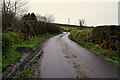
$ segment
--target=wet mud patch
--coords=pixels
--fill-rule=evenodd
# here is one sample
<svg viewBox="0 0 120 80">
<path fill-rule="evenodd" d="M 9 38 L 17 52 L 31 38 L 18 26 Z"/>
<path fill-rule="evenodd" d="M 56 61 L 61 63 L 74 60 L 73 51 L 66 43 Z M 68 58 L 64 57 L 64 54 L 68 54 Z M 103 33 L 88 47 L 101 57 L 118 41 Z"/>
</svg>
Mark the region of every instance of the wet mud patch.
<svg viewBox="0 0 120 80">
<path fill-rule="evenodd" d="M 32 64 L 32 62 L 38 59 L 38 57 L 39 59 L 42 54 L 43 53 L 39 51 L 43 51 L 41 49 L 42 45 L 40 44 L 38 45 L 37 46 L 33 48 L 29 47 L 20 47 L 16 48 L 16 51 L 20 52 L 20 57 L 14 61 L 3 71 L 2 76 L 4 78 L 21 78 L 21 74 L 23 73 L 21 73 L 25 68 L 26 66 L 32 68 L 34 69 L 31 69 L 31 71 L 33 74 L 35 70 L 36 72 L 35 67 L 36 65 L 37 67 L 37 61 L 34 66 L 33 64 Z M 31 74 L 30 77 L 33 77 L 35 75 Z M 32 65 L 33 65 L 33 67 L 31 67 Z"/>
</svg>

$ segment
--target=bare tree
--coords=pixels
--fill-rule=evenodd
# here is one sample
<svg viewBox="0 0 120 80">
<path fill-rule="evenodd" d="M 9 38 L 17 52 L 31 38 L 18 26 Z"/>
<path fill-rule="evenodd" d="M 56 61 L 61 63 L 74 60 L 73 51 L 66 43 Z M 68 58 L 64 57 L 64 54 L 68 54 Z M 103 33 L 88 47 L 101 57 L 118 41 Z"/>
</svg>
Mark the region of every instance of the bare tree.
<svg viewBox="0 0 120 80">
<path fill-rule="evenodd" d="M 21 15 L 27 11 L 24 9 L 24 7 L 27 2 L 24 0 L 1 0 L 0 3 L 1 9 L 0 10 L 2 14 L 2 26 L 3 30 L 5 30 L 9 28 L 15 24 L 18 20 L 18 16 L 20 18 Z"/>
<path fill-rule="evenodd" d="M 79 19 L 79 22 L 80 26 L 85 26 L 86 24 L 85 20 L 83 19 Z"/>
<path fill-rule="evenodd" d="M 11 13 L 11 12 L 15 14 L 13 15 L 23 14 L 25 11 L 26 13 L 26 11 L 24 7 L 27 2 L 28 1 L 22 0 L 1 0 L 0 4 L 2 8 L 1 10 L 2 14 L 7 13 Z M 24 8 L 24 9 L 23 10 L 23 8 Z"/>
<path fill-rule="evenodd" d="M 48 22 L 51 23 L 55 21 L 55 20 L 54 16 L 50 14 L 46 14 L 45 16 L 40 16 L 42 15 L 37 14 L 37 17 L 38 21 Z"/>
<path fill-rule="evenodd" d="M 38 22 L 39 21 L 41 21 L 41 15 L 40 14 L 36 14 Z"/>
<path fill-rule="evenodd" d="M 46 14 L 47 22 L 50 22 L 51 23 L 55 21 L 55 20 L 54 16 L 50 14 Z"/>
<path fill-rule="evenodd" d="M 42 16 L 39 14 L 36 15 L 39 22 L 40 21 L 47 22 L 47 18 L 44 16 Z"/>
</svg>

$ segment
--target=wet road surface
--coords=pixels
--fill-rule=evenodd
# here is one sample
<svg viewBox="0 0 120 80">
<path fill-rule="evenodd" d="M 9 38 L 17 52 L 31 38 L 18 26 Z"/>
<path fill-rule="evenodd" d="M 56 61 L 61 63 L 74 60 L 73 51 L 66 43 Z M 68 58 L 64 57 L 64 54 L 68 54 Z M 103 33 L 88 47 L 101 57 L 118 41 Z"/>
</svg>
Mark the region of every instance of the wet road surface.
<svg viewBox="0 0 120 80">
<path fill-rule="evenodd" d="M 41 78 L 78 78 L 76 77 L 83 78 L 117 78 L 118 76 L 118 68 L 114 65 L 109 62 L 108 62 L 101 58 L 96 55 L 90 51 L 79 45 L 68 38 L 69 33 L 64 33 L 60 35 L 58 35 L 49 39 L 46 43 L 44 47 L 44 52 L 42 61 L 41 72 Z"/>
</svg>

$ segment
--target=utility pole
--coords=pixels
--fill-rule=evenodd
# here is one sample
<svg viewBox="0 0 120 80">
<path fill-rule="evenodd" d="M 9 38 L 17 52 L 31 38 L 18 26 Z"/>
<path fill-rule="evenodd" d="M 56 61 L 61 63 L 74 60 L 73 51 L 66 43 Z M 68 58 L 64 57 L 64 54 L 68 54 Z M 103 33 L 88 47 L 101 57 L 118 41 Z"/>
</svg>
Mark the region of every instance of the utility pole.
<svg viewBox="0 0 120 80">
<path fill-rule="evenodd" d="M 70 18 L 68 18 L 68 23 L 70 26 Z"/>
<path fill-rule="evenodd" d="M 68 23 L 70 26 L 70 18 L 68 18 Z M 71 30 L 71 25 L 70 28 L 69 30 Z"/>
</svg>

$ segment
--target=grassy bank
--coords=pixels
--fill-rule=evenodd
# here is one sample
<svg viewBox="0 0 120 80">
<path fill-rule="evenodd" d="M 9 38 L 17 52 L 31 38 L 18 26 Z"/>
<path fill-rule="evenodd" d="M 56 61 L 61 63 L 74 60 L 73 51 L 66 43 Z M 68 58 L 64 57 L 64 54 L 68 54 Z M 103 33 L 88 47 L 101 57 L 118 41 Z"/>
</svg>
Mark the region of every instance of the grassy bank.
<svg viewBox="0 0 120 80">
<path fill-rule="evenodd" d="M 50 34 L 48 33 L 43 35 L 40 37 L 35 36 L 37 37 L 30 37 L 29 39 L 25 40 L 20 40 L 20 39 L 14 43 L 11 44 L 11 47 L 8 47 L 7 51 L 3 53 L 2 60 L 2 64 L 3 70 L 5 68 L 12 62 L 16 59 L 20 57 L 20 53 L 15 51 L 16 48 L 19 47 L 32 47 L 32 48 L 36 46 L 37 44 L 41 43 L 41 45 L 44 41 L 45 40 L 49 37 L 59 34 L 60 33 Z"/>
<path fill-rule="evenodd" d="M 108 36 L 109 34 L 109 37 L 112 37 L 116 35 L 118 35 L 115 31 L 115 35 L 114 32 L 113 33 L 114 29 L 113 30 L 112 32 L 109 28 L 107 30 L 107 27 L 105 27 L 106 29 L 100 27 L 98 31 L 97 29 L 96 31 L 96 27 L 95 29 L 91 29 L 77 30 L 72 30 L 70 33 L 70 35 L 72 39 L 73 40 L 79 44 L 83 45 L 83 46 L 88 48 L 92 51 L 99 55 L 103 55 L 107 60 L 111 61 L 120 66 L 120 61 L 119 48 L 118 44 L 119 44 L 116 37 L 116 42 L 115 41 L 113 45 L 112 39 L 111 41 L 110 39 L 111 38 L 107 39 L 108 37 L 106 37 L 106 35 Z M 118 27 L 114 27 L 115 29 L 116 31 Z M 102 29 L 103 29 L 103 31 L 99 30 Z M 107 34 L 104 34 L 105 31 Z M 94 31 L 94 35 L 93 33 Z M 113 34 L 110 34 L 111 33 Z M 117 37 L 119 37 L 117 36 L 116 36 Z M 117 45 L 114 45 L 115 44 Z"/>
<path fill-rule="evenodd" d="M 46 38 L 54 35 L 57 33 L 60 33 L 60 30 L 58 26 L 54 24 L 50 24 L 54 21 L 53 20 L 49 20 L 47 17 L 43 16 L 40 17 L 45 19 L 41 21 L 42 20 L 37 20 L 37 16 L 33 13 L 28 13 L 22 16 L 18 19 L 19 16 L 13 14 L 15 13 L 10 11 L 10 12 L 4 11 L 7 12 L 3 14 L 2 17 L 2 67 L 3 67 L 2 69 L 6 68 L 9 64 L 17 58 L 20 57 L 20 53 L 15 51 L 17 47 L 32 47 L 32 48 L 36 46 L 38 43 L 42 43 Z"/>
</svg>

